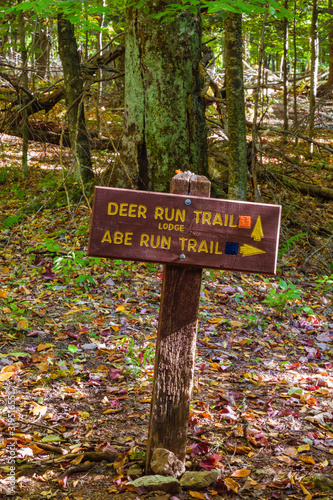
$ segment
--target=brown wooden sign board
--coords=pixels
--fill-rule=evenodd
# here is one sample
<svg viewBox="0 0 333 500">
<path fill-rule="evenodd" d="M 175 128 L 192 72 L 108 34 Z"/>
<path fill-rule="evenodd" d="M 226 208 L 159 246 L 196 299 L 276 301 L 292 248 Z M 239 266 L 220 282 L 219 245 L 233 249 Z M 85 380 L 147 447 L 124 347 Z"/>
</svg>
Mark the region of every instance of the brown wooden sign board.
<svg viewBox="0 0 333 500">
<path fill-rule="evenodd" d="M 207 198 L 102 187 L 96 187 L 90 232 L 88 255 L 93 256 L 160 263 L 266 274 L 275 274 L 280 226 L 281 206 L 275 205 Z"/>
</svg>

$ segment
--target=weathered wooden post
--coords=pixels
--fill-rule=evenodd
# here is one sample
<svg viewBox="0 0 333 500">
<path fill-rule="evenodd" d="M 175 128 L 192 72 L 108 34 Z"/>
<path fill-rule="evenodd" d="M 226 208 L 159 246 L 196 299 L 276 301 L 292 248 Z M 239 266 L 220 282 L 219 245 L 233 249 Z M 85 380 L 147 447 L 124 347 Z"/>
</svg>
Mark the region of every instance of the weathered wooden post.
<svg viewBox="0 0 333 500">
<path fill-rule="evenodd" d="M 193 383 L 198 313 L 201 285 L 202 268 L 184 267 L 165 265 L 164 269 L 157 338 L 155 359 L 154 380 L 146 457 L 146 472 L 149 472 L 151 455 L 155 448 L 165 448 L 174 453 L 180 460 L 184 461 L 185 457 L 190 402 Z M 172 179 L 170 192 L 174 194 L 189 195 L 184 204 L 191 205 L 191 196 L 210 197 L 210 183 L 207 178 L 186 172 L 177 175 Z M 186 264 L 186 255 L 184 260 Z"/>
</svg>

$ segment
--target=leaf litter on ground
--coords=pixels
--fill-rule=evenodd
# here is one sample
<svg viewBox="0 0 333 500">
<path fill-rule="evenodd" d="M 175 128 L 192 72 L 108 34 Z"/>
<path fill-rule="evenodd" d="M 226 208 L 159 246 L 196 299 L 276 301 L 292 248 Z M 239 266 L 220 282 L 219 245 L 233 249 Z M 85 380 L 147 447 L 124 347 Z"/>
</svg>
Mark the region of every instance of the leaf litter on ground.
<svg viewBox="0 0 333 500">
<path fill-rule="evenodd" d="M 87 259 L 85 253 L 89 220 L 89 210 L 81 204 L 71 212 L 63 207 L 42 210 L 10 228 L 3 228 L 0 271 L 1 325 L 0 375 L 2 406 L 0 425 L 3 440 L 0 449 L 1 487 L 8 486 L 8 446 L 14 443 L 17 454 L 16 466 L 17 498 L 33 498 L 42 483 L 44 491 L 61 499 L 69 486 L 84 499 L 88 488 L 90 498 L 134 499 L 136 495 L 125 490 L 128 469 L 134 462 L 143 465 L 148 428 L 160 291 L 163 267 L 151 264 Z M 189 419 L 187 470 L 220 470 L 221 474 L 216 484 L 199 495 L 209 499 L 240 494 L 252 498 L 308 498 L 325 494 L 326 478 L 333 478 L 333 346 L 332 283 L 314 271 L 303 272 L 296 266 L 300 258 L 295 245 L 281 258 L 277 278 L 204 270 L 200 305 L 194 387 Z M 6 403 L 11 392 L 15 399 L 15 432 L 11 435 Z M 14 214 L 12 198 L 4 199 L 5 212 Z M 181 493 L 181 498 L 200 498 L 191 491 Z M 81 469 L 87 461 L 93 468 Z M 35 180 L 30 180 L 29 189 L 33 190 Z"/>
</svg>

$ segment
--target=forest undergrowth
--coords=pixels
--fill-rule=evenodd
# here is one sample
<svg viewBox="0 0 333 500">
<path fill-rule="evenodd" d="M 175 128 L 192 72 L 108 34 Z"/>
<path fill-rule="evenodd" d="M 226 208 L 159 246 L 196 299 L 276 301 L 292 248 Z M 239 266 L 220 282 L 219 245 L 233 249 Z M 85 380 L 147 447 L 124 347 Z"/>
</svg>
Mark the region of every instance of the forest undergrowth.
<svg viewBox="0 0 333 500">
<path fill-rule="evenodd" d="M 59 152 L 57 146 L 43 147 L 35 142 L 31 148 L 29 178 L 22 182 L 20 170 L 21 140 L 3 135 L 0 157 L 1 228 L 0 275 L 0 379 L 1 403 L 0 486 L 4 494 L 9 491 L 10 450 L 15 449 L 15 498 L 33 499 L 48 498 L 72 500 L 117 498 L 123 500 L 142 498 L 219 500 L 226 498 L 294 499 L 333 498 L 333 335 L 332 200 L 324 196 L 311 196 L 297 189 L 297 181 L 314 183 L 330 189 L 333 166 L 331 153 L 317 146 L 310 156 L 307 143 L 299 141 L 295 156 L 295 145 L 279 142 L 272 133 L 261 138 L 264 154 L 259 157 L 261 194 L 264 202 L 282 204 L 282 222 L 277 275 L 273 277 L 209 270 L 204 270 L 200 303 L 194 388 L 189 420 L 186 470 L 199 471 L 220 470 L 218 482 L 202 490 L 182 490 L 177 493 L 135 491 L 128 486 L 128 470 L 135 464 L 143 465 L 148 427 L 156 334 L 163 267 L 157 264 L 88 258 L 86 254 L 89 230 L 91 196 L 83 196 L 73 205 L 61 181 L 70 165 L 69 153 L 62 152 L 63 169 L 59 164 Z M 216 165 L 224 163 L 224 148 L 216 133 L 210 138 L 210 153 Z M 100 152 L 94 162 L 100 165 L 109 160 Z M 57 205 L 56 195 L 61 190 L 66 203 Z M 8 413 L 8 400 L 15 408 Z"/>
</svg>

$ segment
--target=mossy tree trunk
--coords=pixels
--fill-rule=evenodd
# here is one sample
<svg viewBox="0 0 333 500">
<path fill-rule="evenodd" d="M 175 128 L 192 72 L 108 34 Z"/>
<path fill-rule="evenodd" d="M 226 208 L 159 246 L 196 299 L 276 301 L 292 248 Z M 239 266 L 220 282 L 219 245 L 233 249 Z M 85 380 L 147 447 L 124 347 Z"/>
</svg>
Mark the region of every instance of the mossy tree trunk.
<svg viewBox="0 0 333 500">
<path fill-rule="evenodd" d="M 74 164 L 74 170 L 76 181 L 85 183 L 93 177 L 93 173 L 91 160 L 89 139 L 85 123 L 84 106 L 82 98 L 83 90 L 83 80 L 80 67 L 80 63 L 74 31 L 74 26 L 60 14 L 58 17 L 58 35 L 59 53 L 63 69 L 69 136 Z"/>
<path fill-rule="evenodd" d="M 246 200 L 247 196 L 247 153 L 245 112 L 242 55 L 242 15 L 237 13 L 228 13 L 225 23 L 225 48 L 226 70 L 226 96 L 229 131 L 229 178 L 228 199 Z"/>
<path fill-rule="evenodd" d="M 183 171 L 190 170 L 195 173 L 205 174 L 207 170 L 207 149 L 204 100 L 201 94 L 202 80 L 199 74 L 199 64 L 201 57 L 201 21 L 199 12 L 195 15 L 187 11 L 180 14 L 171 22 L 162 22 L 131 6 L 127 12 L 127 29 L 125 49 L 125 107 L 123 149 L 124 162 L 120 164 L 123 172 L 114 176 L 112 183 L 117 186 L 162 191 L 168 191 L 170 181 L 178 168 Z M 175 3 L 175 0 L 147 0 L 145 4 L 150 10 L 149 14 L 161 12 L 168 3 Z"/>
</svg>

